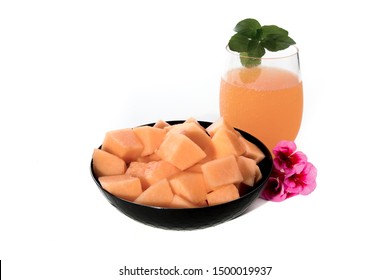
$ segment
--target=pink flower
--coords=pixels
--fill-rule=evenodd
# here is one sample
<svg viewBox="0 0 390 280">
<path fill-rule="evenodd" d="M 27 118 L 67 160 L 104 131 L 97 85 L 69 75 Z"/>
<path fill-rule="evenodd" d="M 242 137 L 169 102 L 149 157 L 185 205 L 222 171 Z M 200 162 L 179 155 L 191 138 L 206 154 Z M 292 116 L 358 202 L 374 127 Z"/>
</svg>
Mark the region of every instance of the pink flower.
<svg viewBox="0 0 390 280">
<path fill-rule="evenodd" d="M 288 177 L 295 173 L 301 173 L 304 168 L 307 162 L 307 158 L 305 154 L 301 152 L 296 152 L 296 145 L 293 141 L 288 141 L 282 140 L 284 141 L 279 142 L 277 146 L 273 149 L 274 157 L 275 155 L 274 162 L 275 169 L 285 173 L 284 175 Z"/>
<path fill-rule="evenodd" d="M 270 178 L 260 196 L 261 198 L 272 201 L 279 202 L 283 201 L 288 198 L 295 196 L 299 194 L 306 195 L 310 194 L 316 187 L 316 182 L 317 170 L 312 163 L 307 161 L 307 156 L 302 152 L 296 150 L 296 144 L 291 141 L 280 141 L 273 150 L 274 154 L 274 168 Z"/>
<path fill-rule="evenodd" d="M 294 193 L 298 194 L 307 195 L 311 193 L 316 187 L 316 179 L 317 171 L 315 167 L 310 163 L 307 163 L 301 173 L 297 173 L 289 177 L 286 177 L 282 183 L 283 185 L 284 190 L 289 193 Z"/>
<path fill-rule="evenodd" d="M 275 202 L 279 202 L 283 201 L 288 198 L 297 195 L 295 194 L 291 194 L 286 192 L 284 188 L 284 185 L 280 183 L 279 178 L 278 176 L 271 176 L 268 181 L 266 186 L 263 190 L 261 194 L 261 196 L 263 199 Z"/>
</svg>

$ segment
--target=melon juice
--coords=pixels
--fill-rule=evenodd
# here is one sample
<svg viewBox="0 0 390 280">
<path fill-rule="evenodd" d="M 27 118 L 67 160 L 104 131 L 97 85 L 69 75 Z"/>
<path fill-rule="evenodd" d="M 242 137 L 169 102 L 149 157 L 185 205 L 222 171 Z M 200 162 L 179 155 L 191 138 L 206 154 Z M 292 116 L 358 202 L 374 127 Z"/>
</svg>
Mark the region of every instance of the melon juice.
<svg viewBox="0 0 390 280">
<path fill-rule="evenodd" d="M 303 108 L 303 94 L 302 83 L 299 76 L 290 71 L 270 66 L 257 66 L 259 67 L 246 68 L 242 67 L 229 70 L 222 78 L 220 90 L 220 113 L 228 123 L 251 134 L 260 140 L 271 150 L 281 140 L 295 140 L 300 128 Z"/>
</svg>

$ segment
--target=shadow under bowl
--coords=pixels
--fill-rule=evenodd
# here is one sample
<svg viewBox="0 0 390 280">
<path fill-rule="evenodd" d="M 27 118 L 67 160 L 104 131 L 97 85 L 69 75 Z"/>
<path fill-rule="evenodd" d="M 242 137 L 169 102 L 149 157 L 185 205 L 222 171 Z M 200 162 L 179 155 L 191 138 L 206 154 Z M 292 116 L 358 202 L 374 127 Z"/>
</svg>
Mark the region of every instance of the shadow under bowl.
<svg viewBox="0 0 390 280">
<path fill-rule="evenodd" d="M 265 158 L 258 164 L 262 174 L 262 178 L 252 187 L 248 187 L 246 193 L 241 194 L 240 198 L 229 202 L 213 206 L 209 206 L 196 208 L 187 208 L 181 209 L 157 207 L 142 205 L 127 201 L 117 197 L 104 190 L 98 180 L 93 170 L 93 161 L 91 160 L 90 168 L 92 177 L 101 192 L 112 205 L 125 215 L 141 223 L 154 227 L 172 230 L 192 230 L 210 227 L 220 224 L 233 219 L 243 214 L 248 208 L 259 196 L 261 191 L 270 177 L 273 166 L 273 161 L 271 153 L 262 142 L 250 134 L 238 129 L 236 129 L 244 138 L 254 144 L 265 154 Z M 199 120 L 199 124 L 205 128 L 213 123 Z M 172 125 L 182 123 L 182 120 L 166 121 Z M 153 127 L 154 123 L 144 124 Z"/>
</svg>

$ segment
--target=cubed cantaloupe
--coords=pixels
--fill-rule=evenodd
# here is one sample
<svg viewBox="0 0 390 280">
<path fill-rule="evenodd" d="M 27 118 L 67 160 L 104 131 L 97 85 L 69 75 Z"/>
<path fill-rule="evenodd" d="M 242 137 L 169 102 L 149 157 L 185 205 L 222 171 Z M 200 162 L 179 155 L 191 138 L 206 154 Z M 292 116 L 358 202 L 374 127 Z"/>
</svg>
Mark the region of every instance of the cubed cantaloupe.
<svg viewBox="0 0 390 280">
<path fill-rule="evenodd" d="M 155 153 L 153 153 L 151 154 L 146 156 L 142 156 L 138 158 L 137 159 L 136 161 L 140 162 L 144 162 L 157 161 L 162 159 Z"/>
<path fill-rule="evenodd" d="M 171 208 L 195 208 L 199 206 L 192 203 L 178 195 L 174 194 L 173 198 L 169 206 Z"/>
<path fill-rule="evenodd" d="M 169 204 L 170 205 L 174 195 L 167 179 L 162 179 L 145 190 L 133 201 L 136 203 L 150 206 L 163 207 L 169 207 Z"/>
<path fill-rule="evenodd" d="M 124 160 L 108 152 L 104 151 L 100 149 L 94 149 L 92 158 L 93 162 L 93 170 L 97 177 L 104 176 L 124 174 L 126 170 L 127 166 Z"/>
<path fill-rule="evenodd" d="M 170 124 L 163 120 L 159 120 L 152 126 L 154 127 L 163 129 L 163 128 L 171 126 L 170 125 Z"/>
<path fill-rule="evenodd" d="M 225 157 L 216 159 L 205 163 L 201 166 L 204 177 L 207 183 L 211 188 L 215 188 L 223 185 L 239 183 L 243 180 L 242 174 L 241 174 L 235 155 L 231 155 Z"/>
<path fill-rule="evenodd" d="M 147 163 L 145 171 L 145 178 L 148 184 L 151 185 L 165 178 L 169 178 L 180 171 L 177 167 L 170 163 L 164 160 L 161 160 L 157 161 L 152 161 L 148 163 Z"/>
<path fill-rule="evenodd" d="M 182 171 L 169 179 L 170 184 L 174 193 L 184 198 L 192 203 L 197 205 L 203 203 L 206 199 L 206 187 L 203 175 L 202 173 Z"/>
<path fill-rule="evenodd" d="M 191 172 L 195 172 L 199 173 L 203 172 L 202 171 L 201 167 L 202 165 L 201 161 L 200 163 L 198 163 L 186 169 L 185 171 Z"/>
<path fill-rule="evenodd" d="M 167 134 L 156 153 L 160 158 L 174 165 L 181 170 L 184 170 L 192 166 L 198 162 L 206 156 L 205 152 L 195 143 L 185 135 L 178 133 L 167 133 Z"/>
<path fill-rule="evenodd" d="M 169 132 L 170 133 L 179 133 L 183 134 L 189 138 L 195 143 L 203 150 L 209 146 L 211 142 L 211 139 L 203 127 L 201 127 L 199 123 L 191 121 L 187 122 L 186 122 L 179 124 L 174 125 L 170 127 Z"/>
<path fill-rule="evenodd" d="M 142 162 L 134 161 L 130 163 L 125 173 L 134 177 L 135 177 L 139 178 L 142 186 L 143 191 L 144 190 L 148 188 L 150 186 L 145 177 L 145 174 L 147 166 L 147 162 Z"/>
<path fill-rule="evenodd" d="M 139 178 L 141 182 L 143 190 L 145 190 L 153 184 L 161 180 L 161 179 L 168 178 L 173 175 L 181 171 L 177 167 L 163 160 L 157 160 L 159 161 L 141 162 L 131 162 L 129 166 L 126 171 L 126 173 Z"/>
<path fill-rule="evenodd" d="M 256 161 L 250 158 L 248 158 L 244 156 L 240 156 L 237 158 L 237 162 L 240 170 L 243 177 L 242 183 L 252 187 L 259 178 L 258 176 L 260 171 L 258 165 L 257 167 Z"/>
<path fill-rule="evenodd" d="M 118 197 L 130 201 L 134 201 L 142 192 L 141 182 L 140 182 L 139 178 L 134 177 L 128 174 L 120 174 L 122 175 L 103 176 L 98 179 L 101 185 L 105 190 Z"/>
<path fill-rule="evenodd" d="M 241 134 L 221 118 L 205 129 L 195 118 L 189 118 L 183 123 L 171 125 L 164 121 L 158 121 L 152 126 L 144 126 L 131 129 L 114 130 L 106 133 L 101 149 L 95 149 L 93 156 L 93 169 L 103 188 L 118 197 L 141 204 L 160 207 L 185 208 L 212 206 L 230 201 L 249 191 L 251 187 L 262 177 L 261 171 L 257 165 L 266 155 L 255 145 L 241 136 Z"/>
<path fill-rule="evenodd" d="M 135 133 L 142 143 L 144 148 L 143 149 L 140 155 L 142 157 L 150 155 L 155 152 L 155 150 L 159 147 L 163 140 L 166 133 L 166 130 L 160 128 L 148 126 L 142 126 L 134 128 L 133 129 L 134 133 Z"/>
<path fill-rule="evenodd" d="M 125 129 L 120 129 L 107 132 L 102 145 L 102 149 L 123 159 L 126 163 L 130 163 L 132 161 L 136 160 L 141 154 L 143 150 L 143 145 L 141 141 L 130 127 Z"/>
<path fill-rule="evenodd" d="M 229 202 L 238 198 L 239 198 L 239 194 L 238 190 L 234 184 L 227 184 L 229 185 L 222 186 L 214 191 L 211 192 L 207 194 L 207 201 L 209 206 L 212 206 L 224 203 Z"/>
<path fill-rule="evenodd" d="M 220 129 L 220 128 L 224 128 L 238 135 L 239 135 L 239 132 L 234 129 L 229 123 L 227 123 L 223 117 L 220 117 L 206 128 L 206 130 L 211 137 L 213 137 L 216 131 Z"/>
<path fill-rule="evenodd" d="M 244 156 L 253 159 L 258 163 L 264 159 L 265 158 L 265 154 L 253 143 L 244 138 L 245 137 L 240 136 L 239 139 L 245 148 Z"/>
<path fill-rule="evenodd" d="M 202 126 L 200 124 L 196 118 L 192 117 L 188 118 L 183 122 L 186 123 L 194 123 L 200 127 L 200 128 L 204 130 L 206 129 Z"/>
<path fill-rule="evenodd" d="M 245 147 L 239 139 L 237 135 L 225 127 L 221 127 L 216 131 L 211 139 L 211 141 L 214 147 L 214 152 L 216 158 L 224 157 L 230 155 L 241 156 L 245 151 Z"/>
</svg>

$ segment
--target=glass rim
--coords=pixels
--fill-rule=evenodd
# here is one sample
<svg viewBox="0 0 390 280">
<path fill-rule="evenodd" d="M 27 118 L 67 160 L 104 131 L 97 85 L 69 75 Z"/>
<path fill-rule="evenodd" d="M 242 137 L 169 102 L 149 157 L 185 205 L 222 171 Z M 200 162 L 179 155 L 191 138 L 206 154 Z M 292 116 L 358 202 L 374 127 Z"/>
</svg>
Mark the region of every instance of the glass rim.
<svg viewBox="0 0 390 280">
<path fill-rule="evenodd" d="M 295 56 L 299 54 L 299 49 L 296 45 L 292 45 L 287 48 L 283 50 L 279 51 L 273 52 L 266 50 L 266 52 L 264 56 L 260 58 L 260 59 L 269 60 L 275 60 L 279 59 L 288 58 Z M 228 45 L 224 48 L 231 54 L 235 56 L 240 57 L 240 53 L 235 51 L 230 50 Z M 241 56 L 245 58 L 259 59 L 255 57 L 247 56 Z M 267 54 L 273 54 L 273 56 L 268 56 L 267 58 Z M 277 54 L 279 53 L 280 55 Z"/>
</svg>

